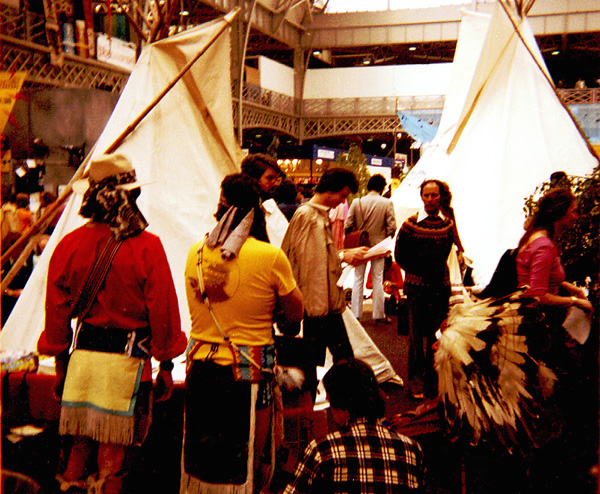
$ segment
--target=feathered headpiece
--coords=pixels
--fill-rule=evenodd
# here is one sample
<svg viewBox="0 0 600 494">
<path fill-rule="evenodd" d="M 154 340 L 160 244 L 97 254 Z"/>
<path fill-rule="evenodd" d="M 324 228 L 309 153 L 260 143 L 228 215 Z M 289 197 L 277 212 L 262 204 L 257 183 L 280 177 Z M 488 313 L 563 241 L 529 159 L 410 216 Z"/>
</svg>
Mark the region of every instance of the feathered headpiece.
<svg viewBox="0 0 600 494">
<path fill-rule="evenodd" d="M 532 427 L 532 411 L 536 406 L 531 394 L 528 379 L 537 378 L 539 386 L 549 394 L 557 376 L 541 362 L 537 362 L 529 356 L 525 333 L 522 329 L 524 317 L 532 300 L 523 298 L 521 290 L 501 299 L 492 298 L 473 303 L 466 303 L 453 306 L 450 311 L 446 328 L 441 335 L 435 357 L 435 365 L 439 379 L 439 395 L 443 402 L 447 423 L 456 431 L 467 432 L 471 443 L 476 445 L 482 437 L 497 439 L 509 449 L 516 445 L 523 446 L 522 435 L 534 442 Z M 538 372 L 527 371 L 528 366 Z"/>
</svg>

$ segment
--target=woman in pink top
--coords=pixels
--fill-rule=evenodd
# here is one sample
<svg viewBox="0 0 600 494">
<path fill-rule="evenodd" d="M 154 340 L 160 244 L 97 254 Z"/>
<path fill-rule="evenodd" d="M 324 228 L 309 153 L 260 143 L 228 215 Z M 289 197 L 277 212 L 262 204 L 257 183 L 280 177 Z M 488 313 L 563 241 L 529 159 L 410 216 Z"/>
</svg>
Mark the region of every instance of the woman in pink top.
<svg viewBox="0 0 600 494">
<path fill-rule="evenodd" d="M 587 312 L 592 312 L 592 306 L 582 289 L 565 280 L 565 272 L 560 260 L 559 252 L 555 242 L 567 230 L 573 226 L 577 218 L 577 207 L 574 195 L 567 189 L 560 188 L 551 190 L 540 199 L 537 210 L 519 243 L 517 258 L 517 273 L 519 286 L 528 286 L 526 294 L 537 298 L 542 308 L 568 308 L 572 306 L 576 306 Z"/>
<path fill-rule="evenodd" d="M 597 459 L 597 447 L 590 432 L 597 422 L 597 415 L 585 412 L 597 398 L 597 386 L 587 380 L 586 359 L 582 347 L 569 337 L 562 325 L 569 307 L 576 306 L 590 313 L 593 309 L 583 290 L 565 280 L 565 274 L 556 242 L 577 220 L 576 200 L 569 189 L 557 188 L 545 194 L 539 202 L 538 207 L 519 244 L 516 260 L 519 287 L 527 286 L 526 294 L 537 299 L 540 312 L 534 309 L 532 313 L 526 312 L 520 329 L 527 338 L 528 353 L 533 359 L 551 369 L 557 377 L 557 381 L 540 381 L 541 387 L 535 385 L 535 379 L 528 379 L 528 388 L 533 398 L 535 413 L 532 420 L 537 430 L 534 437 L 538 447 L 528 458 L 528 481 L 532 492 L 540 491 L 556 493 L 565 492 L 573 488 L 573 479 L 582 478 Z"/>
</svg>

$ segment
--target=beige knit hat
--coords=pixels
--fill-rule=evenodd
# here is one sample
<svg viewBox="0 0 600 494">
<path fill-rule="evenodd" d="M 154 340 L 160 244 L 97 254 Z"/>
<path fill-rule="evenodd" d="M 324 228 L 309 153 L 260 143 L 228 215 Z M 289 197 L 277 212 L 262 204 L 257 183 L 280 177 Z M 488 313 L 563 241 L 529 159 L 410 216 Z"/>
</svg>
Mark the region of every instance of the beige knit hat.
<svg viewBox="0 0 600 494">
<path fill-rule="evenodd" d="M 129 159 L 124 155 L 120 153 L 104 154 L 93 157 L 90 163 L 88 177 L 84 179 L 77 180 L 73 185 L 73 189 L 76 193 L 83 194 L 88 188 L 90 184 L 97 183 L 110 176 L 116 176 L 129 173 L 135 171 Z M 150 182 L 141 183 L 136 180 L 134 173 L 133 182 L 119 184 L 118 187 L 125 190 L 132 190 Z"/>
</svg>

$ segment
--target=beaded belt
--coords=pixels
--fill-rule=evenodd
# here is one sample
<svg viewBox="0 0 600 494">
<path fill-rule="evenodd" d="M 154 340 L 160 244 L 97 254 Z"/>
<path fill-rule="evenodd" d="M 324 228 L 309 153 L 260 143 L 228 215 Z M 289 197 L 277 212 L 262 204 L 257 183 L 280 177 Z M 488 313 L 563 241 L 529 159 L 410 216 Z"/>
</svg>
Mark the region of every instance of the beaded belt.
<svg viewBox="0 0 600 494">
<path fill-rule="evenodd" d="M 146 327 L 133 330 L 128 330 L 120 328 L 107 328 L 94 326 L 84 322 L 81 325 L 76 335 L 74 348 L 88 350 L 111 353 L 124 354 L 128 356 L 139 358 L 146 358 L 150 357 L 150 347 L 151 337 L 150 328 Z"/>
</svg>

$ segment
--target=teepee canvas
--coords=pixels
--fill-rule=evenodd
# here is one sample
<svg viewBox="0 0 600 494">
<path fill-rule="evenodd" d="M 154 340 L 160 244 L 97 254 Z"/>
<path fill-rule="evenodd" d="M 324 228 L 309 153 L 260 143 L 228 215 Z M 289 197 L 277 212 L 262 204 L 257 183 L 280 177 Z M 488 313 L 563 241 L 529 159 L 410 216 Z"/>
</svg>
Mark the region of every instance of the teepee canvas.
<svg viewBox="0 0 600 494">
<path fill-rule="evenodd" d="M 92 155 L 100 154 L 115 142 L 128 127 L 206 46 L 210 46 L 117 149 L 131 160 L 140 182 L 146 183 L 137 202 L 149 225 L 148 230 L 160 237 L 166 252 L 177 291 L 182 328 L 188 335 L 190 327 L 183 275 L 189 247 L 215 226 L 214 213 L 217 207 L 221 180 L 228 174 L 239 172 L 242 153 L 234 137 L 230 83 L 230 48 L 229 31 L 225 28 L 235 13 L 150 45 L 143 51 L 109 120 L 94 148 Z M 44 311 L 47 270 L 52 252 L 62 237 L 85 222 L 78 214 L 82 197 L 74 193 L 69 200 L 58 224 L 0 335 L 2 351 L 34 352 L 44 324 Z M 346 311 L 345 317 L 350 339 L 357 354 L 371 365 L 380 381 L 391 380 L 400 381 L 391 365 L 350 312 Z M 265 203 L 268 233 L 272 243 L 279 246 L 287 225 L 287 220 L 271 199 Z M 183 373 L 175 376 L 183 380 Z"/>
<path fill-rule="evenodd" d="M 148 230 L 160 236 L 169 260 L 178 295 L 182 324 L 189 326 L 183 276 L 188 248 L 213 226 L 220 182 L 225 175 L 239 171 L 241 151 L 234 138 L 233 127 L 231 92 L 222 88 L 230 88 L 229 33 L 226 29 L 117 149 L 131 160 L 140 182 L 151 182 L 143 187 L 137 203 L 150 224 Z M 94 147 L 93 155 L 103 153 L 127 127 L 175 78 L 184 66 L 199 53 L 229 20 L 225 17 L 150 45 L 144 49 L 106 126 Z M 82 196 L 73 193 L 58 224 L 0 335 L 2 350 L 34 351 L 44 320 L 45 285 L 48 264 L 54 247 L 64 235 L 83 224 L 86 220 L 78 215 Z"/>
<path fill-rule="evenodd" d="M 489 279 L 501 255 L 506 249 L 515 247 L 523 231 L 525 199 L 555 171 L 562 170 L 571 175 L 585 176 L 599 163 L 556 94 L 527 19 L 498 4 L 483 37 L 478 44 L 471 45 L 468 55 L 471 59 L 480 45 L 479 54 L 469 83 L 448 96 L 439 130 L 431 147 L 415 167 L 421 180 L 413 180 L 413 205 L 421 207 L 415 200 L 422 178 L 440 178 L 450 185 L 458 227 L 466 253 L 474 262 L 476 282 L 485 283 Z M 399 186 L 393 197 L 397 209 L 403 203 L 402 190 Z M 456 59 L 451 85 L 461 64 Z M 457 48 L 456 57 L 464 55 Z"/>
<path fill-rule="evenodd" d="M 490 23 L 490 15 L 470 12 L 465 12 L 462 20 L 454 58 L 449 86 L 440 123 L 435 137 L 430 144 L 423 146 L 421 157 L 394 192 L 392 199 L 394 203 L 397 223 L 401 225 L 403 221 L 422 207 L 419 191 L 420 184 L 427 178 L 436 178 L 445 179 L 448 168 L 448 156 L 445 150 L 452 136 L 467 96 L 470 82 L 473 76 L 482 48 L 482 43 Z"/>
</svg>

